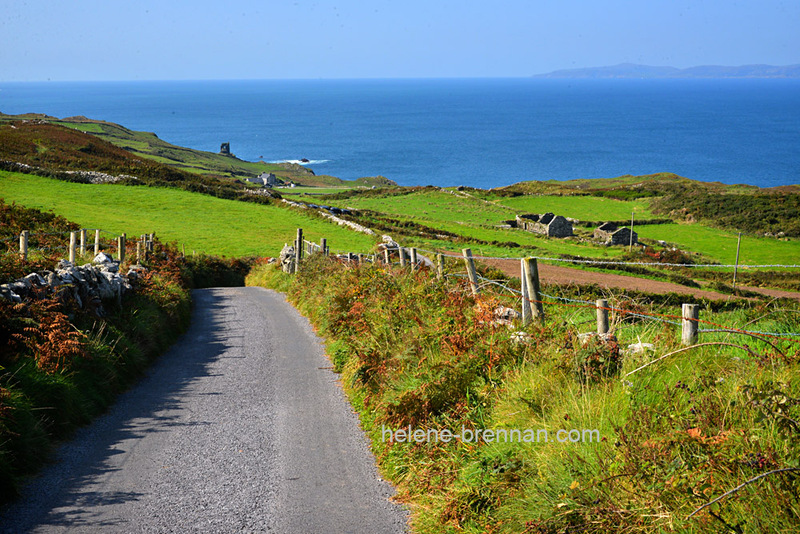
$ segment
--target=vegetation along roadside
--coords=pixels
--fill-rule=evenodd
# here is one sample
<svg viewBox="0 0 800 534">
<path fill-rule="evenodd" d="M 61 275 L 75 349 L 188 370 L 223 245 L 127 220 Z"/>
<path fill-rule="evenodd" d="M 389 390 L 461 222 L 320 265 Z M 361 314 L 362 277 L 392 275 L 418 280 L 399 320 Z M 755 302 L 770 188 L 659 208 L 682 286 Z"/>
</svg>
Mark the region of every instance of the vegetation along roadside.
<svg viewBox="0 0 800 534">
<path fill-rule="evenodd" d="M 318 255 L 306 259 L 297 275 L 287 275 L 271 265 L 254 267 L 246 282 L 282 290 L 327 339 L 329 357 L 368 432 L 383 475 L 398 486 L 398 498 L 411 505 L 416 532 L 709 532 L 794 532 L 800 527 L 799 478 L 800 352 L 796 338 L 714 331 L 720 326 L 781 334 L 799 332 L 800 308 L 795 300 L 704 302 L 702 343 L 688 347 L 681 346 L 674 299 L 616 294 L 594 288 L 617 311 L 612 316 L 612 339 L 580 335 L 593 330 L 596 312 L 587 292 L 547 286 L 542 290 L 556 298 L 545 305 L 545 321 L 525 326 L 502 318 L 505 309 L 519 304 L 505 289 L 474 296 L 452 265 L 443 280 L 427 270 L 413 272 L 393 266 L 344 264 Z M 517 290 L 518 282 L 484 270 L 484 276 Z M 532 430 L 533 439 L 502 440 L 516 431 Z M 461 439 L 439 440 L 446 430 Z M 421 439 L 409 439 L 419 429 Z"/>
<path fill-rule="evenodd" d="M 144 370 L 151 361 L 170 346 L 188 325 L 191 306 L 191 288 L 225 285 L 241 285 L 251 262 L 245 260 L 223 260 L 206 256 L 184 259 L 175 247 L 155 240 L 152 252 L 135 267 L 136 274 L 128 277 L 131 287 L 123 296 L 100 299 L 77 291 L 77 282 L 53 286 L 34 283 L 29 296 L 19 302 L 0 297 L 0 503 L 15 496 L 22 480 L 41 466 L 59 440 L 66 439 L 75 428 L 88 422 L 107 408 L 116 395 L 128 387 Z M 7 283 L 33 272 L 52 271 L 64 252 L 55 247 L 65 231 L 77 229 L 77 225 L 52 214 L 0 202 L 0 221 L 5 235 L 17 236 L 24 228 L 37 237 L 37 249 L 25 262 L 15 253 L 0 253 L 0 282 Z M 135 246 L 128 251 L 128 260 L 121 265 L 122 274 L 135 263 Z M 91 254 L 75 261 L 79 264 L 91 262 Z M 112 245 L 104 241 L 101 249 L 111 251 Z"/>
</svg>

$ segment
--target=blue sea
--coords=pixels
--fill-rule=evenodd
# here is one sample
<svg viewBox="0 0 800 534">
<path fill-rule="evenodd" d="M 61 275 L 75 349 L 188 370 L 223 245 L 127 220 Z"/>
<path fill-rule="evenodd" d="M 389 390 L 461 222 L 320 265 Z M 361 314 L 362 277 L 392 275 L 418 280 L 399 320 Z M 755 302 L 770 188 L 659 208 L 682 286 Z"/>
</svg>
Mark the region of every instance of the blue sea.
<svg viewBox="0 0 800 534">
<path fill-rule="evenodd" d="M 232 152 L 244 160 L 285 161 L 307 159 L 313 171 L 346 179 L 382 175 L 404 185 L 470 186 L 488 188 L 526 180 L 595 178 L 670 172 L 696 180 L 751 184 L 766 187 L 800 183 L 800 80 L 553 80 L 531 79 L 440 79 L 436 80 L 354 80 L 0 83 L 0 111 L 13 114 L 35 112 L 61 117 L 80 115 L 119 123 L 135 130 L 151 131 L 173 144 L 217 152 L 222 142 L 230 142 Z"/>
</svg>

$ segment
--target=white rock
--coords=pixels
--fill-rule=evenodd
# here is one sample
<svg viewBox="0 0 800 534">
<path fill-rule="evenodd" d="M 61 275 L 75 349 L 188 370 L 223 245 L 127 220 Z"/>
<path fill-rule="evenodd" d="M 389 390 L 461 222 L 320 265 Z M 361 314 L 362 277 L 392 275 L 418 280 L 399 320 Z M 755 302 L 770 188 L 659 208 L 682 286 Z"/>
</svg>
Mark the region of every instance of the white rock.
<svg viewBox="0 0 800 534">
<path fill-rule="evenodd" d="M 97 254 L 93 260 L 94 263 L 110 263 L 114 261 L 112 257 L 103 252 L 101 252 Z"/>
</svg>

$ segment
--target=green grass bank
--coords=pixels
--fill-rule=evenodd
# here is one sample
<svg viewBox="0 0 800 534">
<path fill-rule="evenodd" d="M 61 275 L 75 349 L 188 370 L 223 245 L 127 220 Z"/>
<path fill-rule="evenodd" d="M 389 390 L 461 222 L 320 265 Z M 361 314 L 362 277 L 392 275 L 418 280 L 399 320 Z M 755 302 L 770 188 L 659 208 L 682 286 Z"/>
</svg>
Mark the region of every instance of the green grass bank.
<svg viewBox="0 0 800 534">
<path fill-rule="evenodd" d="M 313 256 L 293 278 L 267 265 L 253 269 L 246 283 L 281 289 L 327 338 L 328 354 L 370 438 L 383 476 L 397 485 L 400 499 L 412 507 L 415 533 L 704 532 L 796 532 L 800 527 L 799 474 L 800 356 L 797 339 L 755 338 L 728 333 L 702 333 L 702 345 L 681 352 L 679 326 L 620 313 L 613 326 L 618 342 L 581 342 L 577 334 L 594 330 L 595 309 L 575 302 L 547 303 L 545 323 L 510 327 L 495 324 L 497 306 L 518 305 L 501 291 L 472 296 L 462 278 L 437 279 L 426 271 L 414 273 L 381 266 L 347 266 Z M 800 332 L 800 309 L 796 302 L 705 303 L 701 318 L 716 324 L 772 332 Z M 672 320 L 679 300 L 606 293 L 613 307 Z M 546 292 L 567 298 L 589 300 L 601 295 L 596 288 L 580 290 L 546 287 Z M 758 475 L 764 476 L 689 518 L 694 511 Z M 627 352 L 628 345 L 640 342 L 655 345 L 641 353 Z M 445 430 L 464 439 L 436 440 Z M 463 430 L 482 433 L 483 439 L 468 439 Z M 408 430 L 423 432 L 419 439 L 409 440 Z"/>
</svg>

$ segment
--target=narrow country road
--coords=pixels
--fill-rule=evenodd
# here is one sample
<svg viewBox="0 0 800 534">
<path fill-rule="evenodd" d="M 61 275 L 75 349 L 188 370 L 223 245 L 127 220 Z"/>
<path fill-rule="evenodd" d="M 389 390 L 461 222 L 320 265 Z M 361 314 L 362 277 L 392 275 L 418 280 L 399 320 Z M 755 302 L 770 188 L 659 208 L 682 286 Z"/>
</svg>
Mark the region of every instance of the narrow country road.
<svg viewBox="0 0 800 534">
<path fill-rule="evenodd" d="M 22 500 L 0 512 L 0 532 L 154 532 L 237 532 L 314 533 L 405 533 L 407 516 L 402 507 L 389 501 L 393 489 L 379 478 L 365 438 L 309 323 L 279 294 L 262 288 L 220 288 L 196 291 L 192 325 L 186 335 L 152 366 L 147 375 L 132 389 L 121 396 L 112 409 L 58 450 L 57 459 L 25 488 Z"/>
</svg>

